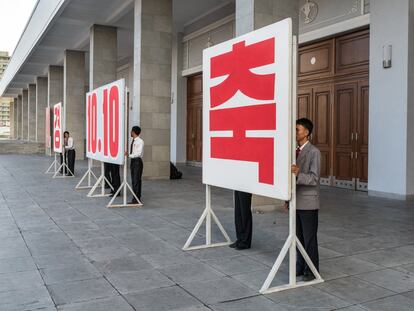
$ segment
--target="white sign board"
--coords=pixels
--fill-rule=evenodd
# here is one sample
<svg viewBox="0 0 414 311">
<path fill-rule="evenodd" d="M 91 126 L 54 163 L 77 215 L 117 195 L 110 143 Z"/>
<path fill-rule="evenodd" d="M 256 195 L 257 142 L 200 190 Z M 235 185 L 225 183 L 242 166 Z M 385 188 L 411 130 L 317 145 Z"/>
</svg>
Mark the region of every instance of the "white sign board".
<svg viewBox="0 0 414 311">
<path fill-rule="evenodd" d="M 86 94 L 86 154 L 88 158 L 110 163 L 123 164 L 124 160 L 125 130 L 125 80 L 122 79 L 98 88 Z"/>
<path fill-rule="evenodd" d="M 58 153 L 62 153 L 63 149 L 63 131 L 62 127 L 63 117 L 62 103 L 59 103 L 54 105 L 53 110 L 53 148 L 54 152 Z"/>
<path fill-rule="evenodd" d="M 203 183 L 284 200 L 290 200 L 291 158 L 291 124 L 292 86 L 292 30 L 290 18 L 209 48 L 203 51 Z"/>
</svg>

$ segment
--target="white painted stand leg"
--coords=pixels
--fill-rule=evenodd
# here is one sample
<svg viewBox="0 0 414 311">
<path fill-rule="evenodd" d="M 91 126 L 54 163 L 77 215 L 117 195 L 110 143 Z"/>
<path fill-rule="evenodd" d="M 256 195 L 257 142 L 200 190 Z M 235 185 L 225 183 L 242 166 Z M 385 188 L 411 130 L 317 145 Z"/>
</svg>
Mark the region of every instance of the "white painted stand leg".
<svg viewBox="0 0 414 311">
<path fill-rule="evenodd" d="M 202 249 L 221 246 L 230 245 L 231 241 L 228 235 L 217 217 L 211 207 L 211 189 L 210 185 L 206 185 L 206 207 L 196 225 L 189 237 L 182 250 L 191 250 Z M 206 220 L 206 242 L 204 245 L 194 246 L 190 246 L 195 236 L 203 223 L 204 219 Z M 213 243 L 211 241 L 211 223 L 212 219 L 215 222 L 224 237 L 227 242 Z"/>
<path fill-rule="evenodd" d="M 53 176 L 53 178 L 71 178 L 75 177 L 73 173 L 68 167 L 66 163 L 66 154 L 64 153 L 63 152 L 62 163 L 55 172 Z M 63 174 L 59 175 L 58 174 L 61 169 L 62 169 L 62 173 Z M 66 172 L 70 173 L 69 177 L 68 175 L 67 177 Z"/>
<path fill-rule="evenodd" d="M 107 206 L 109 208 L 130 207 L 142 207 L 143 205 L 141 201 L 138 198 L 127 181 L 127 158 L 126 156 L 124 160 L 123 177 L 123 181 L 122 183 Z M 129 190 L 135 199 L 138 203 L 134 204 L 135 203 L 127 203 L 127 191 Z M 120 193 L 121 189 L 123 192 L 123 200 L 122 204 L 113 204 L 117 196 Z"/>
<path fill-rule="evenodd" d="M 98 179 L 92 170 L 92 159 L 88 159 L 88 169 L 83 176 L 75 188 L 77 190 L 84 189 L 88 189 L 92 188 L 92 183 L 91 185 L 92 180 L 92 176 L 96 182 L 97 178 Z M 82 186 L 82 184 L 87 177 L 87 184 L 88 185 Z"/>
<path fill-rule="evenodd" d="M 290 222 L 289 229 L 290 233 L 271 270 L 260 290 L 260 294 L 267 294 L 271 293 L 304 286 L 316 284 L 324 282 L 299 240 L 296 236 L 296 198 L 294 194 L 289 205 Z M 297 247 L 311 270 L 315 277 L 314 280 L 307 282 L 296 282 L 296 248 Z M 270 287 L 288 251 L 289 251 L 289 284 L 274 287 Z"/>
<path fill-rule="evenodd" d="M 112 190 L 114 190 L 114 189 L 112 185 L 107 179 L 105 176 L 104 167 L 104 162 L 101 162 L 101 174 L 92 188 L 87 195 L 87 197 L 106 197 L 110 195 L 109 193 L 105 193 L 105 182 L 109 185 Z M 100 186 L 101 190 L 101 193 L 99 194 L 94 194 L 95 190 Z"/>
<path fill-rule="evenodd" d="M 54 155 L 54 160 L 47 170 L 46 169 L 45 174 L 55 174 L 57 170 L 58 165 L 56 153 Z M 51 171 L 52 168 L 54 168 L 54 171 Z"/>
</svg>

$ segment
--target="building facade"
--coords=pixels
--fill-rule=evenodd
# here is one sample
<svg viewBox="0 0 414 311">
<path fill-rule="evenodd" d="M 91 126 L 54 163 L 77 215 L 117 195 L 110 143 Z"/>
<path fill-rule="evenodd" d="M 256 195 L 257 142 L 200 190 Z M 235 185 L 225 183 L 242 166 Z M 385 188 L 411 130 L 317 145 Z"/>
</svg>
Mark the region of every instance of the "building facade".
<svg viewBox="0 0 414 311">
<path fill-rule="evenodd" d="M 12 135 L 10 127 L 14 125 L 14 121 L 11 109 L 14 109 L 11 106 L 13 102 L 13 98 L 4 97 L 0 97 L 0 138 L 10 138 Z M 8 64 L 10 59 L 8 52 L 0 51 L 0 80 L 1 80 Z"/>
<path fill-rule="evenodd" d="M 119 78 L 126 78 L 129 95 L 129 124 L 139 124 L 142 128 L 146 146 L 144 175 L 149 178 L 167 178 L 169 174 L 169 162 L 200 165 L 202 150 L 202 49 L 288 17 L 292 17 L 294 33 L 298 36 L 298 88 L 297 105 L 298 117 L 307 116 L 316 124 L 312 141 L 322 152 L 322 184 L 366 191 L 373 195 L 404 199 L 414 198 L 414 141 L 409 139 L 414 132 L 414 126 L 410 121 L 414 115 L 412 80 L 414 40 L 411 36 L 414 4 L 408 0 L 391 3 L 385 0 L 175 0 L 63 0 L 45 1 L 39 0 L 0 84 L 0 94 L 14 97 L 16 138 L 31 140 L 44 141 L 45 110 L 61 100 L 66 110 L 66 129 L 73 131 L 79 144 L 79 158 L 84 157 L 85 91 Z"/>
<path fill-rule="evenodd" d="M 10 60 L 10 56 L 9 56 L 8 52 L 4 51 L 0 51 L 0 80 L 3 75 Z"/>
</svg>

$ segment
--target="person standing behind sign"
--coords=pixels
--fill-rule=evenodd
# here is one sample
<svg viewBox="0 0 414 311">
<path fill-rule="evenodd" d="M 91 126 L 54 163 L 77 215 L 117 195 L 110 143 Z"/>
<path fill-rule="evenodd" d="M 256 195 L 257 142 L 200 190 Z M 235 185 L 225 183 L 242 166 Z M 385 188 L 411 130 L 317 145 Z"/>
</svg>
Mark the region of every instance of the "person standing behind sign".
<svg viewBox="0 0 414 311">
<path fill-rule="evenodd" d="M 75 161 L 76 154 L 74 145 L 74 141 L 72 137 L 70 135 L 68 131 L 64 131 L 64 144 L 65 142 L 64 148 L 65 146 L 66 159 L 69 170 L 66 175 L 69 176 L 73 176 L 74 173 Z"/>
<path fill-rule="evenodd" d="M 237 240 L 233 243 L 228 246 L 237 250 L 249 249 L 251 247 L 252 235 L 252 215 L 251 206 L 252 194 L 240 191 L 234 191 L 235 211 L 235 222 L 236 234 Z"/>
<path fill-rule="evenodd" d="M 121 185 L 120 176 L 120 165 L 112 163 L 108 163 L 110 170 L 111 181 L 113 188 L 113 190 L 111 190 L 111 196 L 113 196 Z M 118 193 L 118 197 L 120 194 L 121 193 Z"/>
<path fill-rule="evenodd" d="M 302 118 L 297 120 L 296 125 L 296 138 L 298 145 L 296 152 L 296 165 L 292 165 L 292 171 L 296 176 L 296 233 L 300 241 L 316 268 L 319 272 L 319 258 L 317 237 L 318 223 L 319 197 L 320 161 L 320 152 L 315 146 L 310 143 L 309 138 L 312 133 L 313 127 L 313 123 L 308 119 Z M 303 276 L 303 281 L 309 281 L 315 278 L 300 252 L 297 252 L 297 276 Z M 286 202 L 284 207 L 288 208 L 288 202 Z"/>
<path fill-rule="evenodd" d="M 105 182 L 105 187 L 106 189 L 110 188 L 108 181 L 112 186 L 112 181 L 111 174 L 112 168 L 111 163 L 104 162 L 104 175 L 108 182 Z"/>
<path fill-rule="evenodd" d="M 141 133 L 141 128 L 138 126 L 133 126 L 131 132 L 131 136 L 133 139 L 131 143 L 129 153 L 129 157 L 131 160 L 130 168 L 131 172 L 132 188 L 137 197 L 141 202 L 141 189 L 142 183 L 143 163 L 142 159 L 144 150 L 144 141 L 139 137 Z M 130 204 L 138 204 L 134 196 Z M 125 155 L 128 156 L 128 152 L 126 152 Z"/>
</svg>

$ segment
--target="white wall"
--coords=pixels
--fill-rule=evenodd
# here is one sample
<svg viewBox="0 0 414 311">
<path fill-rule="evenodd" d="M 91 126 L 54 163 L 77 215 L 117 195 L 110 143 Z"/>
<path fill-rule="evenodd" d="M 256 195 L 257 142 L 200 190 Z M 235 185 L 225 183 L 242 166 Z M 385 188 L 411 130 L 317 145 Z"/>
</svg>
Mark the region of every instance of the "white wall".
<svg viewBox="0 0 414 311">
<path fill-rule="evenodd" d="M 409 16 L 408 51 L 409 55 L 408 62 L 408 78 L 407 82 L 408 92 L 407 120 L 407 128 L 408 126 L 407 135 L 407 172 L 406 170 L 407 178 L 407 194 L 413 196 L 414 192 L 414 89 L 413 85 L 414 81 L 414 61 L 412 56 L 414 56 L 414 1 L 409 1 Z"/>
<path fill-rule="evenodd" d="M 369 178 L 368 189 L 370 194 L 404 199 L 407 195 L 414 194 L 414 186 L 411 179 L 411 186 L 407 182 L 407 171 L 413 165 L 409 163 L 407 156 L 407 109 L 408 95 L 412 96 L 408 91 L 408 87 L 412 89 L 411 85 L 412 79 L 407 84 L 408 70 L 408 27 L 409 17 L 408 12 L 409 0 L 390 1 L 386 0 L 376 0 L 371 2 L 370 11 L 371 24 L 370 29 L 370 83 L 369 124 Z M 392 68 L 382 69 L 382 49 L 383 45 L 392 45 Z"/>
</svg>

